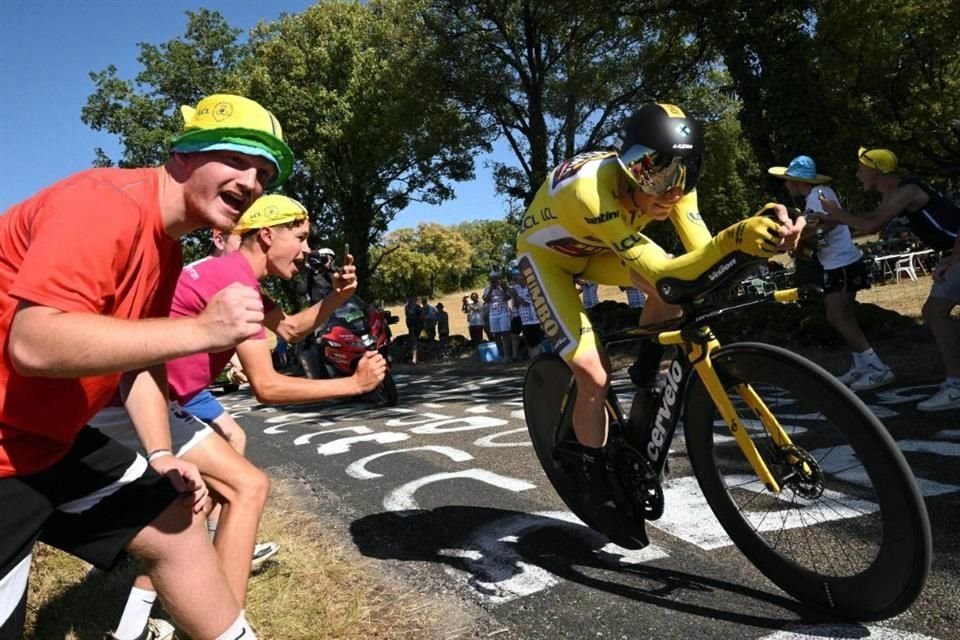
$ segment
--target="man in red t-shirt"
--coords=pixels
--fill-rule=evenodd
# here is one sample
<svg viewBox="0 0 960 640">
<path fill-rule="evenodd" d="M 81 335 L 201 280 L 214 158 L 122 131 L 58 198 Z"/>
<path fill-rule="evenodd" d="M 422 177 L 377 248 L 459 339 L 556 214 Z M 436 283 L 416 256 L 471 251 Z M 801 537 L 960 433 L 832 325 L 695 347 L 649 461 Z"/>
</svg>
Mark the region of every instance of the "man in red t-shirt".
<svg viewBox="0 0 960 640">
<path fill-rule="evenodd" d="M 140 557 L 153 577 L 169 611 L 187 634 L 194 638 L 253 637 L 210 544 L 201 513 L 207 490 L 195 467 L 171 455 L 164 362 L 187 354 L 227 349 L 259 332 L 264 313 L 258 292 L 238 284 L 224 290 L 195 318 L 170 319 L 167 314 L 182 261 L 178 238 L 194 230 L 211 226 L 229 231 L 266 188 L 280 185 L 292 171 L 293 157 L 272 114 L 252 100 L 223 93 L 203 99 L 195 108 L 181 107 L 186 124 L 164 166 L 147 169 L 93 169 L 64 179 L 0 215 L 0 524 L 0 640 L 21 636 L 32 547 L 37 538 L 106 569 L 117 563 L 126 549 Z M 148 457 L 139 455 L 85 425 L 108 402 L 118 388 Z"/>
</svg>

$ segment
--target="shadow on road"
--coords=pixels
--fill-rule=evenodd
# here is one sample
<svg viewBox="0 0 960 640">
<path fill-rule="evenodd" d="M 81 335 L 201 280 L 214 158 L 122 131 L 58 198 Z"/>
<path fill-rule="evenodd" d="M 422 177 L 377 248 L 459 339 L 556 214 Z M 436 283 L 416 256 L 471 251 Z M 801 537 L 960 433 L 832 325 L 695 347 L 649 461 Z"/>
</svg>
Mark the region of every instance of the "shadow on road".
<svg viewBox="0 0 960 640">
<path fill-rule="evenodd" d="M 550 587 L 558 578 L 623 598 L 694 616 L 777 630 L 792 622 L 818 622 L 830 619 L 786 597 L 711 577 L 658 567 L 654 561 L 641 563 L 628 557 L 633 553 L 611 545 L 607 539 L 578 523 L 541 515 L 504 510 L 463 506 L 445 506 L 433 510 L 374 514 L 354 521 L 350 528 L 356 545 L 364 555 L 380 559 L 436 562 L 464 574 L 466 582 L 479 596 L 499 603 L 532 593 L 529 585 L 539 579 Z"/>
</svg>

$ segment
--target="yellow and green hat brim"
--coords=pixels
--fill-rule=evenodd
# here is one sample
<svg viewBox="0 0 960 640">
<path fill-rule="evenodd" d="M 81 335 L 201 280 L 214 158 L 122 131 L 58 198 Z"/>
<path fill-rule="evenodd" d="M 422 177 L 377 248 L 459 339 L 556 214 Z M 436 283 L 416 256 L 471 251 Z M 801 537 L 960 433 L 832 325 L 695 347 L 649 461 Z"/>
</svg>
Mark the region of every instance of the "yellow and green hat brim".
<svg viewBox="0 0 960 640">
<path fill-rule="evenodd" d="M 232 144 L 234 148 L 247 146 L 261 151 L 270 159 L 277 168 L 277 175 L 268 187 L 272 189 L 281 186 L 292 174 L 294 159 L 294 153 L 284 141 L 264 131 L 235 127 L 223 128 L 198 128 L 185 131 L 171 143 L 171 150 L 183 153 L 194 153 L 227 148 Z"/>
</svg>

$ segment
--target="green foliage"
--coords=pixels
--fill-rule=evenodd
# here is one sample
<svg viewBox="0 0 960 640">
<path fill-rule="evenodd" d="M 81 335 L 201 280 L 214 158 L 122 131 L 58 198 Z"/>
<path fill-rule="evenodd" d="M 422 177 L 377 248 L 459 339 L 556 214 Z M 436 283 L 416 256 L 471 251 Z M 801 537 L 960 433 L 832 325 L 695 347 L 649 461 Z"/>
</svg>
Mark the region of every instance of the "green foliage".
<svg viewBox="0 0 960 640">
<path fill-rule="evenodd" d="M 466 239 L 472 249 L 472 256 L 469 270 L 463 277 L 463 286 L 485 284 L 489 273 L 492 268 L 503 269 L 507 263 L 515 257 L 517 229 L 515 225 L 503 220 L 480 220 L 469 222 L 464 222 L 452 227 Z"/>
<path fill-rule="evenodd" d="M 284 126 L 287 138 L 299 159 L 296 174 L 285 189 L 306 204 L 321 232 L 350 242 L 362 284 L 370 273 L 369 247 L 377 243 L 398 211 L 415 201 L 437 204 L 454 196 L 451 182 L 474 178 L 473 150 L 484 145 L 479 126 L 459 109 L 448 94 L 433 42 L 420 22 L 417 2 L 387 0 L 365 4 L 332 1 L 315 4 L 302 14 L 286 16 L 274 24 L 262 24 L 252 35 L 253 55 L 243 67 L 246 94 L 269 105 Z"/>
<path fill-rule="evenodd" d="M 185 36 L 160 45 L 140 43 L 138 60 L 143 68 L 133 81 L 118 79 L 114 64 L 102 71 L 89 73 L 96 88 L 82 109 L 81 120 L 93 129 L 118 135 L 124 154 L 115 164 L 125 167 L 151 166 L 163 163 L 168 155 L 169 143 L 183 126 L 178 106 L 195 103 L 207 94 L 230 90 L 229 76 L 248 52 L 245 46 L 237 43 L 239 30 L 230 27 L 219 13 L 202 9 L 196 12 L 187 11 L 188 22 Z M 95 149 L 96 165 L 107 166 L 115 163 L 100 149 Z"/>
<path fill-rule="evenodd" d="M 169 142 L 183 125 L 176 107 L 197 102 L 202 96 L 221 91 L 242 93 L 261 102 L 276 114 L 284 127 L 285 137 L 298 156 L 297 171 L 284 190 L 304 203 L 311 212 L 316 236 L 336 247 L 349 242 L 362 283 L 368 279 L 368 246 L 377 243 L 395 214 L 414 200 L 437 204 L 453 196 L 451 182 L 474 178 L 473 157 L 476 147 L 486 148 L 479 125 L 459 109 L 446 93 L 433 42 L 418 17 L 418 3 L 389 1 L 369 3 L 321 2 L 299 15 L 286 15 L 277 23 L 259 25 L 248 43 L 238 42 L 239 31 L 230 27 L 218 13 L 205 10 L 190 12 L 185 36 L 160 45 L 140 44 L 142 70 L 133 82 L 117 78 L 115 66 L 90 75 L 97 87 L 83 111 L 83 121 L 93 128 L 118 134 L 124 149 L 119 166 L 151 166 L 165 161 Z M 98 148 L 95 161 L 102 167 L 115 163 Z"/>
<path fill-rule="evenodd" d="M 349 242 L 362 282 L 387 299 L 482 283 L 491 267 L 503 267 L 515 240 L 514 221 L 553 165 L 578 152 L 605 146 L 624 115 L 646 101 L 674 102 L 706 123 L 706 172 L 698 189 L 701 213 L 714 231 L 750 213 L 768 199 L 786 200 L 782 182 L 768 176 L 766 170 L 802 153 L 815 157 L 821 172 L 834 176 L 839 193 L 856 209 L 872 205 L 853 178 L 858 145 L 885 146 L 897 152 L 905 171 L 939 185 L 960 175 L 960 5 L 952 0 L 852 0 L 842 3 L 823 0 L 647 0 L 619 4 L 592 0 L 384 0 L 366 3 L 322 0 L 304 12 L 255 28 L 248 42 L 215 11 L 188 12 L 185 35 L 162 44 L 139 44 L 141 71 L 132 81 L 119 78 L 114 65 L 90 74 L 95 87 L 81 115 L 91 128 L 116 134 L 124 150 L 118 159 L 94 149 L 96 166 L 141 166 L 161 163 L 181 123 L 177 107 L 218 91 L 243 92 L 276 112 L 299 163 L 284 191 L 308 205 L 314 224 L 314 241 L 339 249 Z M 474 155 L 497 136 L 508 142 L 516 162 L 492 164 L 496 189 L 510 198 L 508 221 L 471 221 L 450 229 L 429 225 L 384 236 L 395 215 L 413 202 L 441 203 L 454 195 L 454 183 L 474 177 Z M 190 259 L 205 253 L 209 237 L 202 233 L 183 241 Z M 294 304 L 295 292 L 279 288 L 275 294 Z"/>
<path fill-rule="evenodd" d="M 454 229 L 431 223 L 421 223 L 416 230 L 403 229 L 387 234 L 375 277 L 369 286 L 375 298 L 391 301 L 398 301 L 410 296 L 427 295 L 434 298 L 436 293 L 460 288 L 462 276 L 468 272 L 473 251 L 468 241 Z"/>
<path fill-rule="evenodd" d="M 476 112 L 490 129 L 505 138 L 516 156 L 518 167 L 493 165 L 498 191 L 528 204 L 552 167 L 580 151 L 599 147 L 637 104 L 674 94 L 676 87 L 693 81 L 706 51 L 699 41 L 685 37 L 688 30 L 681 20 L 654 1 L 637 1 L 625 5 L 594 0 L 546 0 L 491 2 L 484 0 L 430 0 L 426 19 L 443 47 L 451 90 L 467 111 Z"/>
<path fill-rule="evenodd" d="M 746 140 L 739 118 L 742 105 L 732 88 L 730 76 L 725 71 L 715 70 L 705 75 L 701 82 L 684 89 L 680 101 L 686 112 L 704 123 L 705 137 L 705 153 L 704 172 L 697 189 L 700 210 L 704 220 L 712 231 L 716 232 L 756 211 L 760 205 L 772 198 L 762 194 L 759 187 L 765 181 L 759 180 L 761 171 L 752 149 Z"/>
<path fill-rule="evenodd" d="M 374 253 L 379 265 L 370 286 L 375 297 L 389 301 L 401 301 L 407 297 L 426 295 L 430 297 L 486 283 L 490 269 L 503 269 L 515 256 L 516 228 L 506 221 L 480 220 L 462 223 L 449 227 L 431 223 L 422 223 L 415 229 L 400 229 L 387 235 L 384 247 L 375 249 Z"/>
<path fill-rule="evenodd" d="M 895 151 L 906 171 L 936 183 L 960 175 L 960 9 L 960 4 L 951 0 L 887 0 L 883 2 L 853 0 L 845 3 L 817 2 L 820 18 L 817 31 L 817 63 L 822 70 L 823 84 L 820 112 L 838 123 L 833 152 L 827 155 L 832 165 L 842 172 L 848 191 L 857 186 L 850 177 L 855 169 L 857 148 L 861 145 L 886 147 Z"/>
<path fill-rule="evenodd" d="M 784 164 L 799 154 L 813 155 L 821 172 L 835 177 L 840 194 L 860 208 L 868 203 L 853 177 L 859 145 L 890 147 L 898 154 L 906 171 L 936 184 L 960 174 L 960 55 L 960 4 L 949 0 L 922 2 L 914 0 L 854 0 L 844 3 L 821 0 L 690 0 L 676 4 L 688 16 L 711 14 L 698 35 L 711 44 L 728 71 L 741 106 L 740 122 L 759 163 L 764 191 L 783 194 L 782 182 L 765 176 L 765 167 Z"/>
</svg>

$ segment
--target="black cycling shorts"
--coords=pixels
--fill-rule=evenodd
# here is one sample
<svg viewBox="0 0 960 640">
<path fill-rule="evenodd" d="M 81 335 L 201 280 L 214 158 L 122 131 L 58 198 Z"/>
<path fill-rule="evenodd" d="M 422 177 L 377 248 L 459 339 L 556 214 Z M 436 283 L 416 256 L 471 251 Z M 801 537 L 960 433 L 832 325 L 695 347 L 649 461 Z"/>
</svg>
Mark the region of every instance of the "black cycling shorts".
<svg viewBox="0 0 960 640">
<path fill-rule="evenodd" d="M 825 294 L 840 292 L 854 293 L 870 287 L 867 270 L 862 260 L 858 260 L 850 264 L 836 269 L 824 269 L 823 274 L 823 288 Z"/>
</svg>

